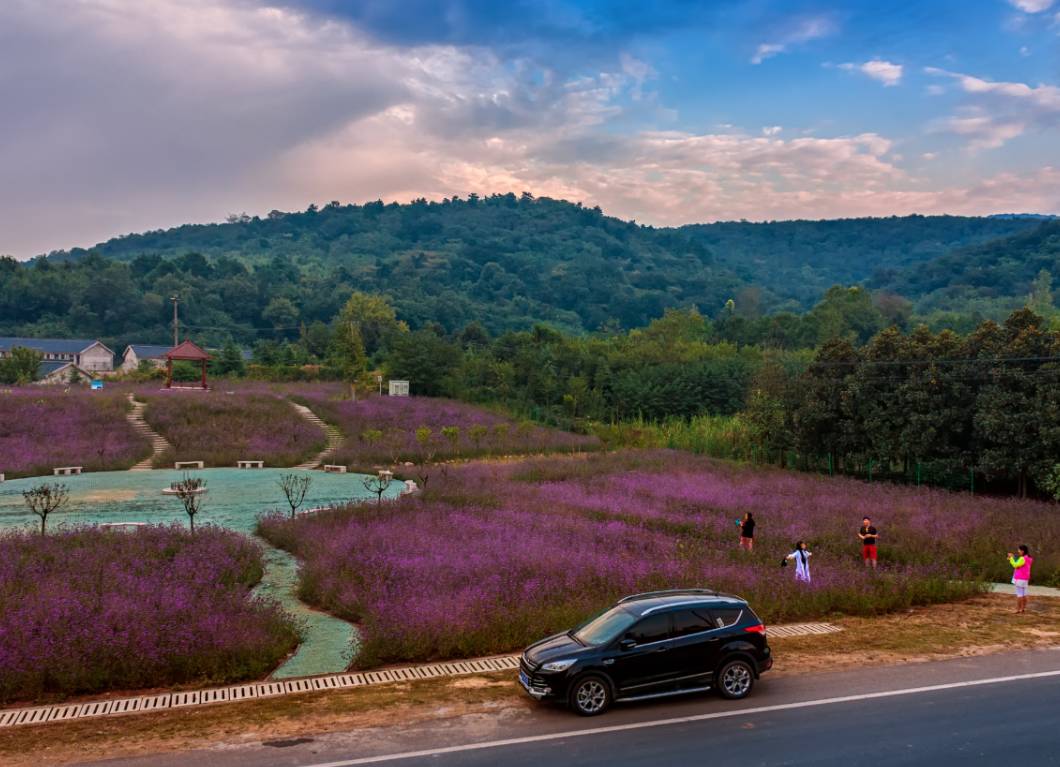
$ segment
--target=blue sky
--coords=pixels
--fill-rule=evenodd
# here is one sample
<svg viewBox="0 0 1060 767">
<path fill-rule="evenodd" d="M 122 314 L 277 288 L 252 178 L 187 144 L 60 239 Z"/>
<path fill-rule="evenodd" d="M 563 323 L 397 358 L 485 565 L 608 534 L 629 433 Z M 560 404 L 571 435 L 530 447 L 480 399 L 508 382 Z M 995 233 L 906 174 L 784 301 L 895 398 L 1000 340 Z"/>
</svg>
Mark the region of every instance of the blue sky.
<svg viewBox="0 0 1060 767">
<path fill-rule="evenodd" d="M 1060 0 L 983 0 L 624 2 L 536 2 L 276 0 L 6 0 L 0 7 L 0 168 L 0 252 L 24 257 L 132 231 L 223 219 L 227 213 L 302 209 L 311 202 L 392 200 L 524 190 L 599 205 L 608 213 L 660 225 L 744 218 L 754 220 L 924 213 L 1059 212 L 1060 199 Z"/>
</svg>

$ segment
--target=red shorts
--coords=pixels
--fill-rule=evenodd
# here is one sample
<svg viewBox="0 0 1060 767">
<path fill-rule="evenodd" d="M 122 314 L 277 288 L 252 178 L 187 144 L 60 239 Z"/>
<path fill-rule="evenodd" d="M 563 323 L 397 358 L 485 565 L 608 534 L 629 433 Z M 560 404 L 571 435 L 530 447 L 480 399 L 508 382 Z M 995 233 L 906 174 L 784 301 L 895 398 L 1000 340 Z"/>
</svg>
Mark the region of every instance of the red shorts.
<svg viewBox="0 0 1060 767">
<path fill-rule="evenodd" d="M 877 546 L 874 544 L 864 544 L 862 548 L 862 556 L 863 560 L 877 560 Z"/>
</svg>

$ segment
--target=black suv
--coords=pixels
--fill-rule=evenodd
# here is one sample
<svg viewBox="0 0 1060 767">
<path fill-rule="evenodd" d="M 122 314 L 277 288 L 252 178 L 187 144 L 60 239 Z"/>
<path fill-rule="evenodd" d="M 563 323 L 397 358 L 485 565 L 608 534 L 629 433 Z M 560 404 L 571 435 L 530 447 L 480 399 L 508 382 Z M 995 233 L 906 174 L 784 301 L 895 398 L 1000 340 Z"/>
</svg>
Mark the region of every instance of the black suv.
<svg viewBox="0 0 1060 767">
<path fill-rule="evenodd" d="M 734 596 L 701 589 L 649 592 L 628 597 L 575 629 L 542 640 L 528 647 L 521 656 L 519 682 L 533 698 L 564 701 L 580 715 L 590 716 L 604 713 L 614 701 L 629 701 L 717 689 L 724 698 L 739 699 L 748 695 L 760 674 L 772 667 L 772 656 L 766 640 L 765 627 L 744 600 Z"/>
</svg>

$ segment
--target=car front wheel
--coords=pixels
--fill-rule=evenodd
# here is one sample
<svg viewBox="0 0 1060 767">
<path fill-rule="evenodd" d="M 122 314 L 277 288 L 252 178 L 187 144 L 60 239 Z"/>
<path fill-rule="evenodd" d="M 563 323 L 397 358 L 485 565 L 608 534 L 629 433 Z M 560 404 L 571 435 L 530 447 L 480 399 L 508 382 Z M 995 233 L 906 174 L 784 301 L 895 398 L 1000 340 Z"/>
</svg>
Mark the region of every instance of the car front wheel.
<svg viewBox="0 0 1060 767">
<path fill-rule="evenodd" d="M 584 716 L 595 716 L 603 713 L 611 706 L 612 700 L 611 688 L 606 679 L 598 675 L 592 674 L 578 679 L 572 687 L 569 694 L 569 705 L 578 714 Z"/>
<path fill-rule="evenodd" d="M 716 676 L 716 688 L 723 698 L 735 700 L 745 698 L 752 690 L 754 683 L 754 672 L 751 666 L 745 659 L 734 659 L 723 664 Z"/>
</svg>

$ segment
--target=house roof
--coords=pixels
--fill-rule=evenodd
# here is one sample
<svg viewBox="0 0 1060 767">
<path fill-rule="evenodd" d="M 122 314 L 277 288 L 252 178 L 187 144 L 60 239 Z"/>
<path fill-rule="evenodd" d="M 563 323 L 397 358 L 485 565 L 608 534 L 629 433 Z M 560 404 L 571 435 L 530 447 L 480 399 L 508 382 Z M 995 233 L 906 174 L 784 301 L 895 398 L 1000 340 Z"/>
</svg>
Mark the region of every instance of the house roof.
<svg viewBox="0 0 1060 767">
<path fill-rule="evenodd" d="M 0 349 L 7 350 L 16 347 L 24 347 L 44 353 L 78 354 L 99 342 L 93 339 L 51 339 L 20 337 L 0 337 Z"/>
<path fill-rule="evenodd" d="M 172 347 L 160 345 L 134 344 L 129 344 L 123 354 L 123 357 L 127 355 L 131 349 L 139 359 L 163 358 Z"/>
<path fill-rule="evenodd" d="M 79 375 L 85 378 L 93 378 L 92 374 L 84 370 L 76 365 L 71 361 L 53 360 L 55 361 L 44 361 L 38 366 L 37 375 L 37 379 L 41 380 L 54 373 L 63 371 L 67 369 L 73 369 L 78 371 Z"/>
<path fill-rule="evenodd" d="M 166 359 L 175 360 L 188 360 L 197 361 L 210 359 L 210 355 L 197 345 L 190 341 L 186 340 L 177 346 L 171 349 L 164 355 Z"/>
</svg>

